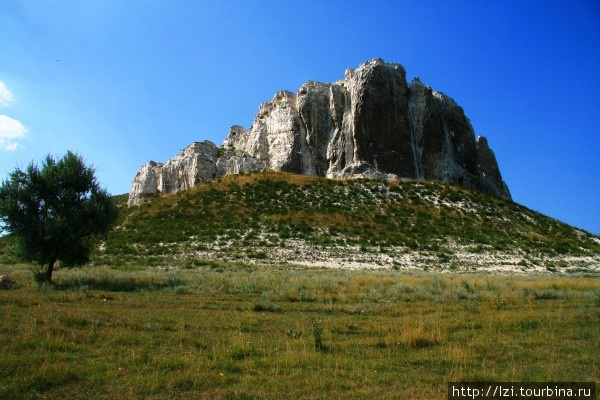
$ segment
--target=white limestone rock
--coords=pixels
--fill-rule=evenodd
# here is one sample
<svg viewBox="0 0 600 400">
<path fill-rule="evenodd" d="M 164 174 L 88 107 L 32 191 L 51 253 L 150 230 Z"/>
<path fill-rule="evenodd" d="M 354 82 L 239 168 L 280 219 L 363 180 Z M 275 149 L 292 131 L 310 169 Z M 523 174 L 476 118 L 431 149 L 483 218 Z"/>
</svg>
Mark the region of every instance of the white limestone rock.
<svg viewBox="0 0 600 400">
<path fill-rule="evenodd" d="M 136 205 L 156 197 L 162 194 L 170 194 L 191 188 L 200 183 L 214 179 L 217 171 L 216 164 L 220 149 L 213 143 L 209 141 L 202 142 L 194 142 L 164 164 L 156 163 L 152 161 L 144 165 L 137 173 L 132 184 L 128 202 L 129 206 Z"/>
<path fill-rule="evenodd" d="M 136 175 L 132 183 L 128 200 L 128 206 L 138 205 L 157 196 L 160 193 L 159 188 L 160 172 L 162 168 L 162 164 L 151 161 L 142 166 Z"/>
<path fill-rule="evenodd" d="M 500 174 L 495 157 L 484 138 L 476 140 L 472 126 L 461 107 L 451 98 L 440 92 L 434 91 L 417 78 L 408 86 L 405 71 L 401 65 L 375 59 L 366 62 L 355 69 L 347 69 L 344 78 L 334 83 L 306 82 L 296 94 L 286 91 L 279 92 L 270 100 L 261 104 L 251 127 L 247 130 L 240 126 L 233 126 L 220 149 L 210 142 L 193 143 L 165 164 L 147 163 L 138 172 L 132 184 L 129 199 L 130 206 L 162 194 L 173 193 L 190 188 L 199 183 L 226 175 L 267 169 L 334 178 L 419 179 L 433 179 L 486 192 L 510 200 L 510 193 Z"/>
</svg>

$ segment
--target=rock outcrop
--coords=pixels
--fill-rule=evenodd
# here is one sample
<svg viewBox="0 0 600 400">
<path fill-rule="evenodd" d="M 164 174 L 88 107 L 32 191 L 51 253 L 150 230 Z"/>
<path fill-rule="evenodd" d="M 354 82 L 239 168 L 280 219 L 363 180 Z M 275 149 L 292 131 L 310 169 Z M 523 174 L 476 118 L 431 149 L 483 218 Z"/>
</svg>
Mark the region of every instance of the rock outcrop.
<svg viewBox="0 0 600 400">
<path fill-rule="evenodd" d="M 0 290 L 7 290 L 16 289 L 20 286 L 19 285 L 15 280 L 8 276 L 4 275 L 3 275 L 1 276 L 0 277 Z"/>
<path fill-rule="evenodd" d="M 401 65 L 373 59 L 354 69 L 346 70 L 344 79 L 333 83 L 308 82 L 301 86 L 296 94 L 286 91 L 278 92 L 274 98 L 261 105 L 249 130 L 233 125 L 221 148 L 208 141 L 193 143 L 165 164 L 150 162 L 141 167 L 133 181 L 129 197 L 129 205 L 135 205 L 159 195 L 181 191 L 200 183 L 226 175 L 266 169 L 333 178 L 350 178 L 421 179 L 436 180 L 485 192 L 506 199 L 511 199 L 510 192 L 502 179 L 494 154 L 483 136 L 476 139 L 472 127 L 462 108 L 451 98 L 432 89 L 415 78 L 409 86 L 406 80 L 406 72 Z"/>
<path fill-rule="evenodd" d="M 214 179 L 217 174 L 217 162 L 219 154 L 219 148 L 213 143 L 209 141 L 194 142 L 164 164 L 151 161 L 142 166 L 135 177 L 130 191 L 128 205 L 138 204 L 161 194 L 174 193 L 191 188 L 200 183 Z"/>
</svg>

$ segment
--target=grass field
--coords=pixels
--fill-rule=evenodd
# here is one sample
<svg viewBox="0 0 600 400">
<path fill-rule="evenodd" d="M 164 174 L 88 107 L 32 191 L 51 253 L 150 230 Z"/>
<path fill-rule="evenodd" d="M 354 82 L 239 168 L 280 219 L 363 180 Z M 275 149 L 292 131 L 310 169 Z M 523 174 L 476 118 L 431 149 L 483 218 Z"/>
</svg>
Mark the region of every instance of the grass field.
<svg viewBox="0 0 600 400">
<path fill-rule="evenodd" d="M 446 381 L 600 381 L 600 280 L 593 276 L 512 276 L 374 271 L 319 270 L 266 267 L 210 262 L 193 269 L 167 270 L 146 267 L 61 269 L 55 273 L 56 287 L 35 287 L 26 265 L 0 265 L 0 274 L 9 274 L 23 284 L 20 289 L 0 292 L 0 398 L 91 399 L 289 399 L 446 399 Z"/>
</svg>

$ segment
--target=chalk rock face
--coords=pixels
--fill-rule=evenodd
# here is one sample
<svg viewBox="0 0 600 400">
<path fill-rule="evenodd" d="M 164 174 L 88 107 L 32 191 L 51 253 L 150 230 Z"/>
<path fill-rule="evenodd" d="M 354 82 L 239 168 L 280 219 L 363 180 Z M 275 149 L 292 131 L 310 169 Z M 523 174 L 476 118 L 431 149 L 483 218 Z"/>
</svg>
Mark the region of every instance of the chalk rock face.
<svg viewBox="0 0 600 400">
<path fill-rule="evenodd" d="M 502 179 L 496 159 L 495 155 L 488 145 L 487 139 L 483 136 L 479 136 L 476 141 L 478 160 L 478 169 L 481 176 L 483 185 L 487 186 L 484 190 L 490 193 L 498 193 L 499 197 L 510 199 L 510 192 L 506 184 Z"/>
<path fill-rule="evenodd" d="M 158 163 L 151 161 L 142 166 L 133 180 L 129 195 L 128 202 L 129 206 L 135 205 L 151 199 L 160 194 L 160 188 L 158 183 L 160 179 L 160 174 L 163 164 Z"/>
<path fill-rule="evenodd" d="M 417 177 L 424 179 L 436 179 L 450 184 L 468 187 L 488 192 L 510 200 L 510 194 L 490 191 L 488 185 L 482 182 L 487 178 L 480 173 L 478 166 L 478 155 L 474 132 L 461 107 L 457 105 L 455 101 L 442 93 L 434 91 L 415 78 L 410 86 L 409 112 L 417 157 Z M 497 178 L 501 180 L 499 174 Z"/>
<path fill-rule="evenodd" d="M 214 179 L 217 171 L 216 164 L 220 149 L 213 143 L 209 141 L 194 142 L 164 164 L 151 161 L 142 166 L 133 181 L 128 200 L 129 206 L 135 205 L 163 194 L 170 194 L 188 189 L 200 183 Z"/>
<path fill-rule="evenodd" d="M 346 143 L 352 142 L 353 148 L 349 148 L 344 157 L 347 164 L 344 169 L 359 164 L 365 163 L 379 171 L 394 174 L 401 177 L 415 177 L 415 161 L 414 146 L 412 142 L 408 109 L 408 88 L 405 77 L 406 73 L 403 67 L 398 64 L 387 64 L 377 59 L 365 63 L 355 70 L 347 70 L 345 80 L 348 84 L 348 89 L 350 100 L 350 112 L 346 116 L 348 120 L 346 124 L 350 129 L 345 130 Z M 330 173 L 335 176 L 335 168 Z"/>
<path fill-rule="evenodd" d="M 423 179 L 438 180 L 451 184 L 478 190 L 511 200 L 509 189 L 502 179 L 494 154 L 483 137 L 476 138 L 472 127 L 462 108 L 452 98 L 431 89 L 417 78 L 407 85 L 405 69 L 401 65 L 373 59 L 354 69 L 345 70 L 345 78 L 334 83 L 306 82 L 295 94 L 287 91 L 278 92 L 274 98 L 261 105 L 251 127 L 247 130 L 240 126 L 233 126 L 220 149 L 210 142 L 193 143 L 165 164 L 149 162 L 139 170 L 132 184 L 128 205 L 135 205 L 161 194 L 172 193 L 187 189 L 201 182 L 231 174 L 268 169 L 332 178 Z"/>
</svg>

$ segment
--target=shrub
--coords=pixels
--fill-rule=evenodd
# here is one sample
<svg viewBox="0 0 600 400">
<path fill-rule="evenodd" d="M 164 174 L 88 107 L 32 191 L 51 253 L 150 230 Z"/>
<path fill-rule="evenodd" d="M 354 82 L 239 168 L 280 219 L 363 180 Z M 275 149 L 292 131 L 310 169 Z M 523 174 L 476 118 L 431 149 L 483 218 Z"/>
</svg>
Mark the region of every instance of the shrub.
<svg viewBox="0 0 600 400">
<path fill-rule="evenodd" d="M 32 267 L 29 269 L 32 276 L 34 280 L 37 284 L 43 284 L 46 280 L 46 272 L 43 268 L 38 266 L 39 267 Z"/>
<path fill-rule="evenodd" d="M 411 347 L 418 349 L 432 347 L 438 345 L 439 343 L 437 340 L 430 338 L 420 336 L 416 338 L 410 343 Z"/>
<path fill-rule="evenodd" d="M 564 291 L 557 289 L 551 288 L 547 288 L 549 289 L 543 289 L 534 293 L 534 298 L 539 300 L 560 299 L 564 297 L 565 295 Z"/>
<path fill-rule="evenodd" d="M 189 294 L 190 293 L 190 289 L 187 286 L 183 285 L 179 285 L 174 288 L 175 293 L 179 295 Z"/>
<path fill-rule="evenodd" d="M 279 312 L 281 311 L 281 307 L 280 307 L 276 304 L 270 301 L 261 301 L 263 302 L 256 303 L 253 307 L 253 311 L 260 312 Z"/>
<path fill-rule="evenodd" d="M 227 353 L 229 357 L 233 360 L 239 361 L 252 355 L 252 350 L 250 349 L 238 346 L 232 346 L 227 349 Z"/>
<path fill-rule="evenodd" d="M 459 287 L 452 287 L 452 292 L 455 297 L 462 300 L 471 298 L 471 295 L 466 291 Z"/>
<path fill-rule="evenodd" d="M 315 350 L 321 352 L 328 351 L 327 347 L 323 344 L 322 339 L 323 329 L 321 325 L 320 321 L 314 320 L 312 320 L 312 333 L 314 342 Z"/>
</svg>

